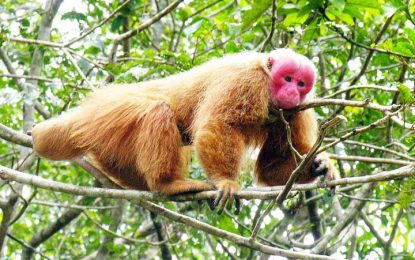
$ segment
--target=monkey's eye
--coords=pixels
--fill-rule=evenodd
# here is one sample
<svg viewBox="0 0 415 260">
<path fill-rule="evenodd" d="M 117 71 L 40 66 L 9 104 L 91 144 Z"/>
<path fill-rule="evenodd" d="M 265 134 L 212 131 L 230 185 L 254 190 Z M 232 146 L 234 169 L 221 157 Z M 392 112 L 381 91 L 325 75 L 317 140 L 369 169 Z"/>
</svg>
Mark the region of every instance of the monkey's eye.
<svg viewBox="0 0 415 260">
<path fill-rule="evenodd" d="M 305 84 L 303 81 L 299 81 L 301 82 L 298 82 L 298 86 L 302 87 L 306 85 Z"/>
<path fill-rule="evenodd" d="M 284 81 L 291 82 L 292 78 L 290 76 L 286 76 L 284 79 L 286 80 Z"/>
</svg>

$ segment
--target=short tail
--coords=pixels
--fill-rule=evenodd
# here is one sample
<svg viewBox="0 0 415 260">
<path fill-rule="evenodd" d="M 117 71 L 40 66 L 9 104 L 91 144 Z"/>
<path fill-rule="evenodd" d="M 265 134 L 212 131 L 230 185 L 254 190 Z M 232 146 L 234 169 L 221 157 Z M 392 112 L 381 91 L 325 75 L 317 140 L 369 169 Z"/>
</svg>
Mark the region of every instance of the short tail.
<svg viewBox="0 0 415 260">
<path fill-rule="evenodd" d="M 82 155 L 82 151 L 77 147 L 72 139 L 70 134 L 73 123 L 71 119 L 73 115 L 67 114 L 56 118 L 45 121 L 35 126 L 31 132 L 33 140 L 33 147 L 37 154 L 48 159 L 55 160 L 64 160 L 71 159 L 77 156 Z"/>
</svg>

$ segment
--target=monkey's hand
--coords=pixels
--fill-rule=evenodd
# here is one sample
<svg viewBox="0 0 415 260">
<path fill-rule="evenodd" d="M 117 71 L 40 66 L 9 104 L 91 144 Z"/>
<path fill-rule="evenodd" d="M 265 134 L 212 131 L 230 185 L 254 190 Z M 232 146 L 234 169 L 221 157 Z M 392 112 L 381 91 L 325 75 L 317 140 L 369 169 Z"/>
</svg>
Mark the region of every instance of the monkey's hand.
<svg viewBox="0 0 415 260">
<path fill-rule="evenodd" d="M 311 173 L 310 173 L 312 177 L 324 176 L 325 178 L 325 182 L 330 181 L 337 179 L 339 175 L 336 169 L 333 165 L 330 159 L 326 153 L 321 153 L 316 156 L 311 168 Z M 332 187 L 330 190 L 333 195 L 335 191 L 335 187 Z"/>
<path fill-rule="evenodd" d="M 239 184 L 235 181 L 231 180 L 225 180 L 227 179 L 216 182 L 215 185 L 218 190 L 218 196 L 212 201 L 210 201 L 210 206 L 212 210 L 216 207 L 218 208 L 218 214 L 222 213 L 226 205 L 228 210 L 231 210 L 234 202 L 235 202 L 235 214 L 239 214 L 240 212 L 240 200 L 237 195 L 237 193 L 240 189 L 240 188 Z"/>
</svg>

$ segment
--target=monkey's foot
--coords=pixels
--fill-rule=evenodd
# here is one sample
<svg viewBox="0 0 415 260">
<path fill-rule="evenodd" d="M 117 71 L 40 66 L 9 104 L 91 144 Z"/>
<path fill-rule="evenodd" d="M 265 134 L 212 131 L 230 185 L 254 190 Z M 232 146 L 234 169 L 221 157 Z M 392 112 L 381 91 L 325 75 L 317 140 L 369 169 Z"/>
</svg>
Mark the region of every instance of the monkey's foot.
<svg viewBox="0 0 415 260">
<path fill-rule="evenodd" d="M 312 165 L 311 169 L 311 173 L 310 173 L 312 177 L 324 176 L 325 178 L 325 182 L 334 180 L 338 178 L 338 174 L 336 169 L 334 167 L 326 153 L 322 153 L 318 155 L 317 155 Z M 335 191 L 335 187 L 332 187 L 330 190 L 333 195 Z"/>
<path fill-rule="evenodd" d="M 226 206 L 228 210 L 231 210 L 234 202 L 235 202 L 235 214 L 239 214 L 241 205 L 240 204 L 240 200 L 237 195 L 237 193 L 240 189 L 240 188 L 239 184 L 235 181 L 231 180 L 222 180 L 220 181 L 215 183 L 215 185 L 219 192 L 217 197 L 213 200 L 209 202 L 210 206 L 212 210 L 216 207 L 218 208 L 218 214 L 221 214 Z"/>
<path fill-rule="evenodd" d="M 327 164 L 326 159 L 321 157 L 319 154 L 315 159 L 312 165 L 310 174 L 311 174 L 312 177 L 325 176 L 326 176 L 327 172 L 328 172 L 329 168 Z"/>
<path fill-rule="evenodd" d="M 202 181 L 192 180 L 176 180 L 174 181 L 163 185 L 159 187 L 159 191 L 163 193 L 168 195 L 172 195 L 184 193 L 198 192 L 210 190 L 214 190 L 214 187 L 210 184 Z"/>
</svg>

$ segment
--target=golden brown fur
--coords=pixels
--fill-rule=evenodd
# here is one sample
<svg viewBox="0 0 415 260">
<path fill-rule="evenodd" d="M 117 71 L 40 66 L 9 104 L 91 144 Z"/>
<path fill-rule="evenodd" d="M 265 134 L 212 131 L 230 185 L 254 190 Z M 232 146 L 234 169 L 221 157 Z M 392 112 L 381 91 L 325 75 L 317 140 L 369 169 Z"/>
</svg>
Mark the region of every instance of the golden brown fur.
<svg viewBox="0 0 415 260">
<path fill-rule="evenodd" d="M 39 124 L 32 131 L 35 149 L 39 155 L 55 160 L 69 159 L 81 155 L 87 155 L 90 161 L 117 183 L 124 187 L 162 192 L 168 194 L 211 189 L 210 184 L 186 179 L 184 172 L 187 155 L 182 143 L 181 133 L 185 132 L 192 140 L 202 165 L 210 179 L 217 188 L 236 191 L 240 188 L 235 181 L 238 173 L 243 153 L 248 146 L 258 146 L 262 148 L 259 156 L 255 174 L 260 185 L 274 185 L 285 184 L 295 166 L 287 144 L 285 130 L 283 124 L 272 127 L 262 126 L 268 116 L 269 96 L 266 54 L 244 53 L 223 58 L 218 61 L 213 61 L 184 73 L 157 80 L 128 85 L 114 85 L 94 91 L 77 109 L 59 117 Z M 313 112 L 309 110 L 297 114 L 291 121 L 294 146 L 302 153 L 307 153 L 316 140 L 317 127 Z M 307 182 L 313 179 L 310 174 L 303 174 L 300 181 Z"/>
</svg>

